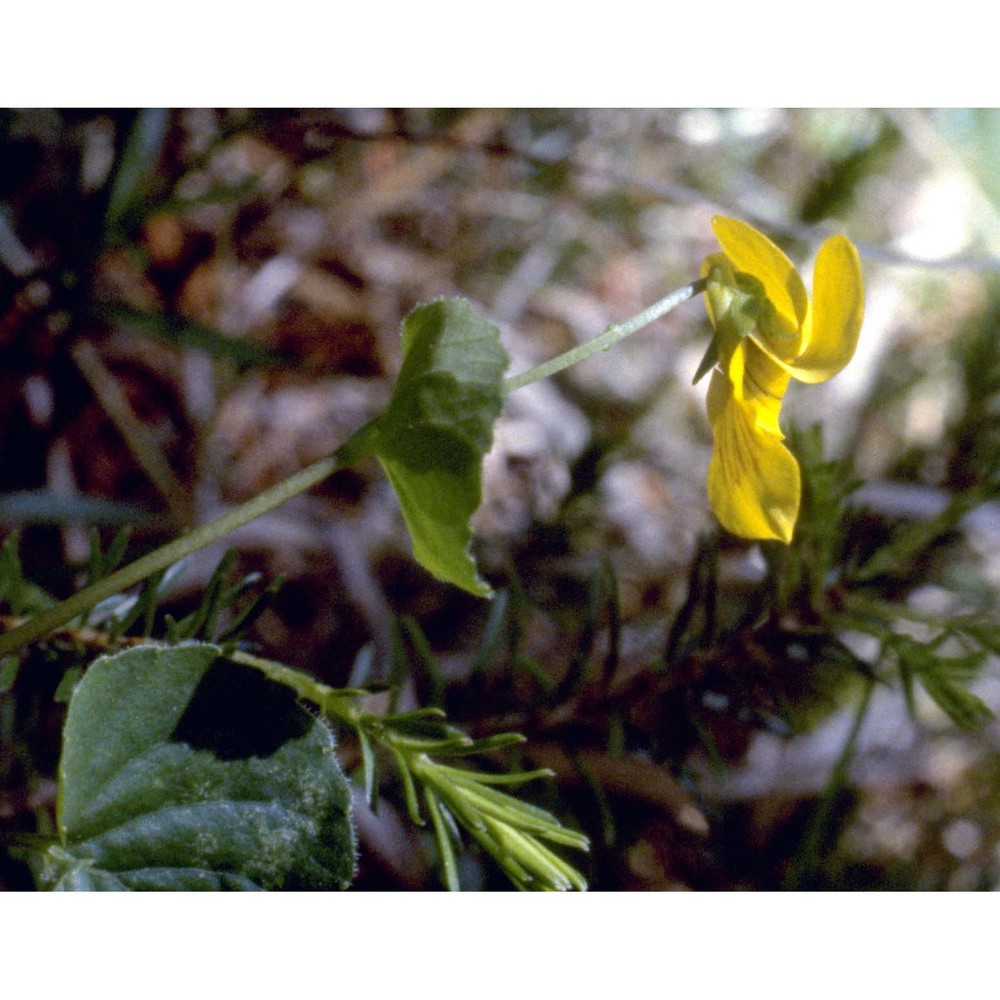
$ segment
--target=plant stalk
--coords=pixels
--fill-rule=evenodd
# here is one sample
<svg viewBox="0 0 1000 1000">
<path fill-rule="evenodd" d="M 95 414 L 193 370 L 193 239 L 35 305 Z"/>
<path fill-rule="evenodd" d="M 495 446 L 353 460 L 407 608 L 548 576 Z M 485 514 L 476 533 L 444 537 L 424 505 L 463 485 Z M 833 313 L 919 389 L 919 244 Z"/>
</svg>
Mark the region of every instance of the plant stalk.
<svg viewBox="0 0 1000 1000">
<path fill-rule="evenodd" d="M 849 769 L 867 713 L 875 687 L 874 680 L 867 680 L 850 731 L 825 788 L 807 827 L 799 852 L 793 863 L 783 886 L 785 890 L 798 890 L 804 887 L 810 877 L 816 872 L 824 843 L 829 834 L 837 801 L 847 782 Z"/>
<path fill-rule="evenodd" d="M 509 393 L 532 383 L 551 376 L 589 357 L 595 353 L 609 349 L 620 341 L 650 324 L 659 318 L 703 291 L 707 285 L 705 279 L 699 279 L 673 292 L 623 323 L 610 325 L 602 334 L 552 359 L 515 376 L 506 379 L 504 385 L 505 392 Z"/>
<path fill-rule="evenodd" d="M 375 424 L 368 424 L 355 434 L 334 454 L 314 463 L 216 519 L 174 539 L 36 615 L 15 629 L 0 635 L 0 658 L 46 636 L 102 601 L 123 591 L 195 552 L 213 543 L 323 481 L 333 473 L 368 454 L 368 443 L 374 431 Z"/>
<path fill-rule="evenodd" d="M 336 453 L 309 466 L 211 522 L 191 530 L 102 579 L 97 581 L 10 631 L 0 635 L 0 658 L 18 650 L 62 627 L 100 602 L 138 583 L 189 555 L 211 544 L 316 485 L 338 470 L 371 453 L 370 443 L 377 432 L 377 420 L 360 428 Z M 705 279 L 698 279 L 672 293 L 623 323 L 612 325 L 601 335 L 519 375 L 506 379 L 503 390 L 507 393 L 552 375 L 600 351 L 605 351 L 621 340 L 643 328 L 705 289 Z"/>
</svg>

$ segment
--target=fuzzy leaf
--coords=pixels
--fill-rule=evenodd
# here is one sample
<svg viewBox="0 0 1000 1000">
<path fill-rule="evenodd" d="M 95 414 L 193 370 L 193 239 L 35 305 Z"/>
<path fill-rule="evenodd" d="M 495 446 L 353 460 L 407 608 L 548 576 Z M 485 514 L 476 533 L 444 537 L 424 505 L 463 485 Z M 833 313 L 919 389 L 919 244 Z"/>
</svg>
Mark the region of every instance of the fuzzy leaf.
<svg viewBox="0 0 1000 1000">
<path fill-rule="evenodd" d="M 481 500 L 482 460 L 492 445 L 493 427 L 504 402 L 503 374 L 509 364 L 496 327 L 478 315 L 467 302 L 459 299 L 441 299 L 414 309 L 403 323 L 403 364 L 390 404 L 378 421 L 371 447 L 385 469 L 397 495 L 413 544 L 415 558 L 433 575 L 482 597 L 491 594 L 488 586 L 479 576 L 469 549 L 472 537 L 470 520 Z"/>
<path fill-rule="evenodd" d="M 90 889 L 251 889 L 322 890 L 345 887 L 352 878 L 355 854 L 348 786 L 335 759 L 331 732 L 296 703 L 294 693 L 251 668 L 220 657 L 219 648 L 204 643 L 168 648 L 142 646 L 94 661 L 76 688 L 68 711 L 59 776 L 59 843 L 46 853 L 42 882 L 59 890 Z"/>
</svg>

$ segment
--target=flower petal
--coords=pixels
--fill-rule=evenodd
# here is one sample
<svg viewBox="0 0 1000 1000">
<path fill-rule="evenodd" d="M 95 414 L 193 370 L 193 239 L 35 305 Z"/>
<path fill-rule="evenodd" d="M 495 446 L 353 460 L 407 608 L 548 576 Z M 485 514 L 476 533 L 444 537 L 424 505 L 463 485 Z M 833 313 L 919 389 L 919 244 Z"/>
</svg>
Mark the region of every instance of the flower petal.
<svg viewBox="0 0 1000 1000">
<path fill-rule="evenodd" d="M 742 402 L 751 407 L 755 423 L 758 428 L 779 438 L 783 437 L 778 424 L 781 404 L 790 379 L 789 374 L 766 354 L 753 340 L 745 339 L 731 356 L 724 368 L 730 387 L 728 391 L 738 402 Z M 708 406 L 710 423 L 714 422 L 713 412 L 721 412 L 719 389 L 713 391 L 710 383 Z"/>
<path fill-rule="evenodd" d="M 803 353 L 787 368 L 796 379 L 809 383 L 822 382 L 839 372 L 851 359 L 856 349 L 864 311 L 864 294 L 860 263 L 856 249 L 846 237 L 839 234 L 826 240 L 819 249 L 814 269 L 812 305 L 803 329 Z"/>
<path fill-rule="evenodd" d="M 744 347 L 744 363 L 742 395 L 744 400 L 753 405 L 756 427 L 783 438 L 778 423 L 781 404 L 790 380 L 789 374 L 760 349 L 756 342 L 748 340 Z"/>
<path fill-rule="evenodd" d="M 711 221 L 713 230 L 723 250 L 735 268 L 756 278 L 763 284 L 766 295 L 790 331 L 799 331 L 807 315 L 808 297 L 802 280 L 794 266 L 784 253 L 764 235 L 740 220 L 715 215 Z"/>
<path fill-rule="evenodd" d="M 713 374 L 708 400 L 715 444 L 708 471 L 708 492 L 711 505 L 723 527 L 738 536 L 754 539 L 776 539 L 787 543 L 791 541 L 799 509 L 801 490 L 799 465 L 779 437 L 759 427 L 754 405 L 738 400 L 733 396 L 728 378 L 718 370 Z"/>
</svg>

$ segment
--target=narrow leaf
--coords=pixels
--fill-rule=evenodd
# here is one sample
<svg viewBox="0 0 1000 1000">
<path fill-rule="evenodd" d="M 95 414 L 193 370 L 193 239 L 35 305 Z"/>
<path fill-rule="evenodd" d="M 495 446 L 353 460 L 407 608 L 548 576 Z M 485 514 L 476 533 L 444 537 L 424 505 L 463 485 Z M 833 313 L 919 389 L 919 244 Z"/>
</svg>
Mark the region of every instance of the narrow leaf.
<svg viewBox="0 0 1000 1000">
<path fill-rule="evenodd" d="M 214 328 L 160 312 L 149 312 L 125 306 L 115 306 L 96 310 L 97 317 L 119 328 L 133 331 L 178 346 L 201 351 L 211 356 L 231 361 L 241 370 L 288 364 L 291 359 L 268 349 L 255 341 L 231 337 Z"/>
<path fill-rule="evenodd" d="M 149 177 L 155 170 L 170 121 L 169 109 L 146 108 L 138 112 L 121 154 L 109 197 L 105 220 L 105 240 L 113 245 L 121 236 L 134 214 L 138 213 L 145 193 L 144 187 Z"/>
<path fill-rule="evenodd" d="M 424 788 L 424 796 L 433 825 L 443 869 L 443 880 L 449 891 L 460 891 L 460 886 L 456 861 L 449 830 L 442 815 L 442 807 L 433 791 L 429 788 Z"/>
</svg>

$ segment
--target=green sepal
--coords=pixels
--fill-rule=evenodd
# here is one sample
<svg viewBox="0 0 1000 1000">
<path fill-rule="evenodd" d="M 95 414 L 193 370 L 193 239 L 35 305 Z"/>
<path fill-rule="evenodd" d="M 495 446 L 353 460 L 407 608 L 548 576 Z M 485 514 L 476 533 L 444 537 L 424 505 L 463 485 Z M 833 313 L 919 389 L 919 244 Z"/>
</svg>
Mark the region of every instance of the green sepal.
<svg viewBox="0 0 1000 1000">
<path fill-rule="evenodd" d="M 718 363 L 719 357 L 719 334 L 715 332 L 692 380 L 692 384 L 696 384 Z"/>
</svg>

